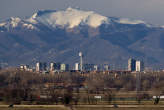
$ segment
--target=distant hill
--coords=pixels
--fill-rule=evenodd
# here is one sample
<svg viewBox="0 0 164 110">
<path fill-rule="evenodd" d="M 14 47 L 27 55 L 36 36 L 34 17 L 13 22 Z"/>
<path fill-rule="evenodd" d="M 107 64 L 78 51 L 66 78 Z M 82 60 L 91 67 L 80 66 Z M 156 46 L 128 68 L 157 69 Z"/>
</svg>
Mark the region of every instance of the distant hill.
<svg viewBox="0 0 164 110">
<path fill-rule="evenodd" d="M 144 61 L 146 66 L 151 68 L 164 67 L 164 28 L 157 26 L 152 25 L 140 20 L 134 20 L 123 18 L 106 17 L 91 11 L 84 11 L 76 9 L 69 8 L 61 11 L 47 10 L 39 11 L 31 17 L 27 19 L 14 18 L 12 17 L 0 23 L 0 62 L 6 62 L 10 65 L 27 64 L 33 64 L 38 61 L 55 62 L 60 62 L 67 63 L 72 65 L 76 62 L 80 62 L 79 61 L 78 51 L 82 51 L 84 55 L 84 63 L 105 64 L 110 64 L 116 68 L 125 68 L 127 65 L 127 61 L 130 57 L 142 60 Z"/>
</svg>

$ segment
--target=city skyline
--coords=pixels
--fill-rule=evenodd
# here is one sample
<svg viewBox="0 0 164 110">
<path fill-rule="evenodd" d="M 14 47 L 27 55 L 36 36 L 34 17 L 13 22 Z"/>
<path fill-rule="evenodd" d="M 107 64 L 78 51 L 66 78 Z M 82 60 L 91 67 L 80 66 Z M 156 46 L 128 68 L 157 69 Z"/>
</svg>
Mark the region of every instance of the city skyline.
<svg viewBox="0 0 164 110">
<path fill-rule="evenodd" d="M 52 109 L 59 110 L 78 110 L 85 109 L 90 110 L 95 109 L 99 110 L 104 109 L 125 109 L 129 110 L 134 109 L 142 110 L 164 108 L 164 52 L 164 16 L 163 12 L 164 8 L 164 0 L 0 0 L 0 78 L 1 82 L 0 93 L 0 109 L 16 109 L 25 110 L 26 108 L 31 110 L 35 109 L 37 110 L 41 109 L 46 110 Z"/>
<path fill-rule="evenodd" d="M 33 64 L 33 62 L 44 61 L 48 62 L 53 61 L 68 63 L 72 65 L 77 62 L 78 57 L 76 54 L 81 50 L 84 52 L 85 56 L 84 60 L 88 63 L 95 64 L 112 64 L 114 68 L 125 68 L 127 64 L 126 62 L 130 56 L 132 57 L 144 60 L 146 66 L 164 68 L 163 57 L 163 32 L 164 28 L 159 26 L 148 24 L 144 21 L 109 17 L 109 18 L 102 15 L 93 11 L 87 11 L 77 8 L 66 8 L 68 9 L 58 11 L 50 10 L 39 11 L 39 12 L 34 14 L 30 19 L 11 18 L 0 23 L 0 32 L 1 42 L 0 49 L 2 52 L 0 62 L 5 63 L 5 62 L 11 65 L 16 65 L 24 63 L 27 64 Z M 10 47 L 15 47 L 11 50 L 6 50 L 12 48 Z M 151 45 L 154 41 L 155 46 Z"/>
</svg>

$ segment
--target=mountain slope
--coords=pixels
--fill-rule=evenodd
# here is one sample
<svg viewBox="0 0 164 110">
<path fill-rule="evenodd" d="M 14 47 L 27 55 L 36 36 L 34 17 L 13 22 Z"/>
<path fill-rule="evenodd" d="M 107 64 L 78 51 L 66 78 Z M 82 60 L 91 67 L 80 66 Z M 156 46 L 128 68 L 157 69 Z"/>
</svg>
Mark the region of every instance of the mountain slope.
<svg viewBox="0 0 164 110">
<path fill-rule="evenodd" d="M 139 20 L 133 20 L 121 18 L 106 17 L 91 11 L 84 11 L 76 9 L 69 8 L 63 11 L 59 11 L 49 10 L 39 11 L 29 18 L 28 19 L 12 18 L 9 19 L 0 23 L 0 62 L 6 62 L 10 65 L 25 64 L 33 64 L 38 61 L 42 61 L 51 62 L 51 61 L 68 63 L 72 65 L 79 60 L 78 56 L 78 52 L 81 51 L 84 53 L 84 62 L 87 63 L 103 64 L 106 63 L 113 65 L 118 65 L 114 68 L 124 68 L 127 66 L 127 62 L 128 58 L 132 57 L 138 59 L 144 60 L 146 66 L 153 67 L 158 64 L 160 68 L 164 66 L 164 60 L 163 56 L 164 52 L 164 43 L 163 45 L 164 37 L 164 29 L 160 27 L 154 26 L 143 21 Z"/>
</svg>

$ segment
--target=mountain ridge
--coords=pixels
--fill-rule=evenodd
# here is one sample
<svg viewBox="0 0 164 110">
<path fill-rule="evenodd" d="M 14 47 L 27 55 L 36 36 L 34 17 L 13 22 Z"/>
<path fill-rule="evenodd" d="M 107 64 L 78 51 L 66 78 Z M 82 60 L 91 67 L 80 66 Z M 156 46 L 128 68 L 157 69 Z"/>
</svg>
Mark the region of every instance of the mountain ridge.
<svg viewBox="0 0 164 110">
<path fill-rule="evenodd" d="M 79 62 L 78 53 L 80 50 L 85 54 L 84 61 L 86 63 L 105 64 L 118 65 L 115 68 L 125 69 L 127 66 L 127 61 L 130 57 L 142 60 L 144 61 L 147 67 L 156 68 L 154 65 L 159 65 L 159 67 L 163 67 L 164 65 L 163 61 L 164 47 L 163 41 L 164 29 L 159 26 L 152 25 L 140 20 L 133 20 L 122 18 L 118 18 L 108 17 L 103 16 L 91 11 L 86 11 L 75 9 L 70 8 L 60 11 L 48 10 L 40 11 L 34 14 L 30 17 L 26 19 L 12 18 L 6 21 L 0 23 L 0 62 L 6 62 L 12 65 L 16 65 L 24 63 L 27 64 L 33 64 L 38 61 L 53 62 L 53 61 L 58 62 L 68 63 L 72 65 L 76 62 Z M 64 24 L 56 23 L 55 20 L 64 20 L 65 18 L 61 19 L 61 17 L 56 17 L 56 13 L 57 13 L 66 17 L 71 15 L 75 12 L 77 13 L 73 15 L 78 22 L 73 25 L 68 23 L 74 23 L 68 19 Z M 94 20 L 94 17 L 91 17 L 92 15 L 101 17 L 106 19 L 107 18 L 107 22 L 99 22 L 105 19 L 100 19 L 96 25 L 92 26 L 85 18 L 89 19 Z M 79 13 L 83 12 L 87 16 L 79 17 Z M 39 12 L 39 21 L 38 18 L 38 14 Z M 50 23 L 47 25 L 47 21 Z M 87 21 L 85 22 L 81 23 L 83 21 Z M 51 19 L 53 22 L 52 24 Z M 80 19 L 81 21 L 78 21 Z"/>
<path fill-rule="evenodd" d="M 9 21 L 11 22 L 9 23 L 14 25 L 12 26 L 14 27 L 18 26 L 13 24 L 18 24 L 20 22 L 30 23 L 32 24 L 28 24 L 32 26 L 39 23 L 43 24 L 48 26 L 49 25 L 52 27 L 62 26 L 64 27 L 73 28 L 80 25 L 87 25 L 90 27 L 96 28 L 104 24 L 110 24 L 110 22 L 115 23 L 126 24 L 133 25 L 142 24 L 147 26 L 148 27 L 155 27 L 155 25 L 149 24 L 144 21 L 140 20 L 136 20 L 125 18 L 107 17 L 99 14 L 92 11 L 84 11 L 76 9 L 70 7 L 65 10 L 60 11 L 52 10 L 42 10 L 35 13 L 30 17 L 26 19 L 21 19 L 18 17 L 11 17 Z M 4 26 L 7 23 L 3 22 L 1 24 L 0 22 L 0 27 Z M 162 26 L 157 26 L 160 28 L 162 28 Z M 93 24 L 96 22 L 97 22 L 97 24 Z"/>
</svg>

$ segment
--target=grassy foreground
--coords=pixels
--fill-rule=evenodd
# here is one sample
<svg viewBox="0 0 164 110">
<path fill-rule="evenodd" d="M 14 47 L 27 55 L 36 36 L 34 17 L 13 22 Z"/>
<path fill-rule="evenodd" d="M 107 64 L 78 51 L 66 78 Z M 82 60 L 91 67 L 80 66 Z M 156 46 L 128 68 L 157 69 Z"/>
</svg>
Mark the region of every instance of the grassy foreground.
<svg viewBox="0 0 164 110">
<path fill-rule="evenodd" d="M 74 109 L 67 108 L 63 109 L 65 108 L 11 108 L 13 109 L 9 108 L 0 108 L 0 110 L 163 110 L 163 108 L 72 108 Z"/>
<path fill-rule="evenodd" d="M 116 106 L 112 105 L 89 105 L 73 106 L 68 106 L 60 105 L 56 106 L 52 105 L 53 106 L 49 105 L 51 106 L 47 105 L 40 105 L 36 106 L 30 105 L 23 105 L 19 106 L 19 104 L 17 107 L 17 105 L 12 108 L 8 108 L 8 106 L 6 105 L 2 106 L 0 106 L 0 110 L 164 110 L 164 106 L 154 105 L 156 106 L 152 105 L 145 105 L 147 106 L 141 105 L 120 105 Z"/>
</svg>

